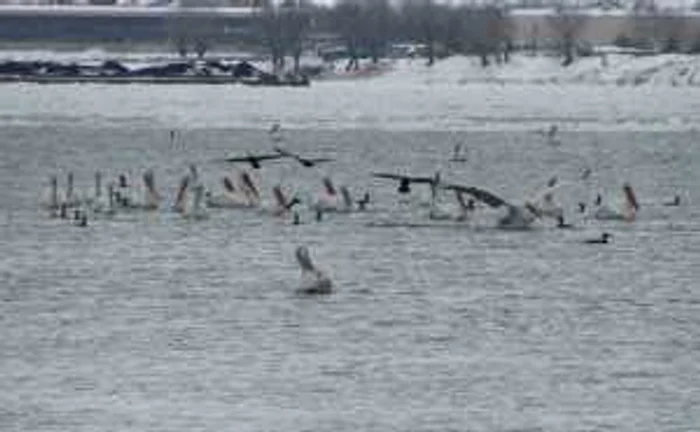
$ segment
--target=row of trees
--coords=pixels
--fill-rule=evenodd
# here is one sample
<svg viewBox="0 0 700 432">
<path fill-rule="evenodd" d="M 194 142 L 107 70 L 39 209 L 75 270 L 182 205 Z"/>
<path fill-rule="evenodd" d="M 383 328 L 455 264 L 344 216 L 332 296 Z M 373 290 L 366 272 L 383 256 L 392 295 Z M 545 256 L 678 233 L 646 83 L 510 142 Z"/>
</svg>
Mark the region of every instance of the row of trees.
<svg viewBox="0 0 700 432">
<path fill-rule="evenodd" d="M 433 0 L 337 0 L 333 6 L 321 6 L 310 0 L 255 0 L 258 11 L 252 22 L 254 39 L 266 49 L 276 70 L 287 69 L 286 59 L 293 58 L 293 69 L 298 72 L 300 57 L 313 35 L 333 35 L 341 40 L 348 56 L 347 69 L 359 68 L 360 57 L 368 57 L 376 62 L 387 54 L 390 46 L 398 41 L 422 44 L 428 65 L 432 65 L 437 57 L 455 53 L 479 56 L 483 65 L 509 61 L 509 55 L 515 47 L 513 22 L 507 8 L 495 4 L 467 5 L 462 2 L 437 2 Z M 632 29 L 629 34 L 620 34 L 620 44 L 634 45 L 643 40 L 664 41 L 670 46 L 679 39 L 683 26 L 680 18 L 654 9 L 652 0 L 637 0 L 630 18 L 634 24 L 627 27 Z M 561 53 L 563 66 L 571 64 L 579 47 L 579 40 L 588 23 L 587 15 L 577 8 L 559 2 L 545 21 L 551 44 Z M 187 22 L 189 15 L 183 14 L 181 19 L 174 18 L 172 41 L 183 56 L 190 48 L 202 57 L 214 40 L 208 32 L 213 28 L 200 19 L 197 26 Z M 540 37 L 533 35 L 530 48 L 536 49 Z"/>
<path fill-rule="evenodd" d="M 375 62 L 385 55 L 392 42 L 409 41 L 424 45 L 428 64 L 433 64 L 436 58 L 447 53 L 478 54 L 485 65 L 493 61 L 507 61 L 512 44 L 510 37 L 510 22 L 505 8 L 494 6 L 454 6 L 439 4 L 432 0 L 404 0 L 398 3 L 387 0 L 340 0 L 332 7 L 317 6 L 307 0 L 285 0 L 279 5 L 264 2 L 257 18 L 266 45 L 276 67 L 284 67 L 284 57 L 289 56 L 294 59 L 294 67 L 298 68 L 299 56 L 309 34 L 335 34 L 343 41 L 349 58 L 347 67 L 351 69 L 359 66 L 359 57 L 369 57 Z"/>
</svg>

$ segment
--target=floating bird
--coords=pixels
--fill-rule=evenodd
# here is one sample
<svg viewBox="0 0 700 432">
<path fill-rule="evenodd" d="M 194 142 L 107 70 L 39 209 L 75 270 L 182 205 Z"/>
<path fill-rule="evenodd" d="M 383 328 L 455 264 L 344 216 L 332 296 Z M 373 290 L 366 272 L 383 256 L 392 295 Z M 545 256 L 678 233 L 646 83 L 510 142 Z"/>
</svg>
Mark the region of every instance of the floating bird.
<svg viewBox="0 0 700 432">
<path fill-rule="evenodd" d="M 254 207 L 258 202 L 250 199 L 252 198 L 245 192 L 246 189 L 242 186 L 238 188 L 235 187 L 233 181 L 228 177 L 224 177 L 222 180 L 224 191 L 218 194 L 212 194 L 209 190 L 205 194 L 207 207 L 212 208 L 241 209 Z"/>
<path fill-rule="evenodd" d="M 596 204 L 598 207 L 594 214 L 594 218 L 600 220 L 621 220 L 629 222 L 633 222 L 639 209 L 639 205 L 634 191 L 630 184 L 623 184 L 623 191 L 625 200 L 624 209 L 615 209 L 603 204 L 601 195 L 597 195 Z"/>
<path fill-rule="evenodd" d="M 286 156 L 284 156 L 278 153 L 274 154 L 262 154 L 258 155 L 248 154 L 244 156 L 233 157 L 225 158 L 224 161 L 233 163 L 240 162 L 245 162 L 250 164 L 253 169 L 261 169 L 261 161 L 273 160 L 277 160 L 282 158 Z"/>
<path fill-rule="evenodd" d="M 276 122 L 277 123 L 273 123 L 268 131 L 268 133 L 271 137 L 273 141 L 278 142 L 282 141 L 281 129 L 281 125 L 280 124 Z"/>
<path fill-rule="evenodd" d="M 498 226 L 502 228 L 511 228 L 520 229 L 529 228 L 535 220 L 545 217 L 556 217 L 561 215 L 561 210 L 553 205 L 552 188 L 556 186 L 557 182 L 557 177 L 552 177 L 547 183 L 547 187 L 542 191 L 538 192 L 533 198 L 524 200 L 524 204 L 520 205 L 511 203 L 484 189 L 470 186 L 452 185 L 442 185 L 441 188 L 470 195 L 475 199 L 493 208 L 505 207 L 509 212 L 499 220 Z M 467 207 L 462 200 L 461 204 L 463 208 Z M 474 207 L 473 202 L 471 207 Z"/>
<path fill-rule="evenodd" d="M 286 216 L 294 206 L 301 203 L 298 197 L 294 196 L 293 198 L 289 199 L 285 194 L 282 189 L 281 185 L 275 185 L 272 189 L 274 201 L 274 204 L 272 208 L 261 209 L 275 216 Z"/>
<path fill-rule="evenodd" d="M 592 172 L 592 170 L 591 169 L 587 167 L 588 168 L 584 168 L 581 174 L 581 178 L 582 180 L 586 180 L 591 176 Z"/>
<path fill-rule="evenodd" d="M 603 232 L 600 238 L 584 240 L 584 243 L 589 244 L 607 244 L 612 237 L 611 233 Z"/>
<path fill-rule="evenodd" d="M 574 228 L 574 226 L 572 224 L 568 223 L 566 223 L 563 215 L 559 215 L 557 218 L 557 223 L 556 227 L 561 229 L 565 229 Z"/>
<path fill-rule="evenodd" d="M 462 144 L 458 143 L 454 145 L 452 159 L 451 157 L 450 161 L 455 162 L 465 162 L 467 161 L 467 157 L 461 154 L 462 146 Z"/>
<path fill-rule="evenodd" d="M 664 203 L 665 206 L 680 206 L 681 202 L 681 199 L 679 195 L 675 195 L 673 201 Z"/>
<path fill-rule="evenodd" d="M 559 130 L 557 125 L 556 124 L 552 124 L 549 128 L 545 134 L 548 144 L 553 146 L 557 146 L 561 144 L 561 141 L 557 138 L 558 130 Z"/>
<path fill-rule="evenodd" d="M 541 213 L 539 209 L 531 203 L 527 202 L 523 205 L 518 205 L 512 204 L 484 189 L 469 186 L 451 185 L 445 185 L 443 188 L 468 194 L 487 205 L 494 208 L 504 207 L 508 209 L 508 213 L 498 221 L 498 226 L 502 228 L 528 228 L 537 218 L 541 217 Z"/>
<path fill-rule="evenodd" d="M 335 161 L 331 158 L 306 158 L 288 151 L 278 147 L 273 148 L 280 156 L 292 158 L 298 161 L 302 166 L 307 167 L 313 167 L 320 163 L 329 162 Z"/>
<path fill-rule="evenodd" d="M 301 270 L 301 284 L 297 291 L 298 294 L 313 295 L 326 295 L 332 293 L 332 280 L 323 272 L 315 267 L 309 255 L 308 249 L 304 246 L 299 246 L 295 252 L 296 258 Z"/>
<path fill-rule="evenodd" d="M 356 202 L 358 206 L 358 210 L 362 211 L 366 210 L 366 206 L 370 203 L 371 199 L 369 192 L 365 192 L 361 200 L 359 200 Z"/>
</svg>

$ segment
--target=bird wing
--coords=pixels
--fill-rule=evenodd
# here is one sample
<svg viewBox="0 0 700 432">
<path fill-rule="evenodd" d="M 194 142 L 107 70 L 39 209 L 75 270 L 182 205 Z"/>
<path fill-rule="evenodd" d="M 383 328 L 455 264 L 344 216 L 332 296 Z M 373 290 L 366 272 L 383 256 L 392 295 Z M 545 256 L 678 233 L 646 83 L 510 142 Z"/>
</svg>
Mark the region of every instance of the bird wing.
<svg viewBox="0 0 700 432">
<path fill-rule="evenodd" d="M 387 173 L 372 173 L 373 177 L 378 178 L 383 178 L 402 181 L 408 181 L 412 183 L 434 183 L 436 178 L 430 177 L 419 177 L 403 175 Z"/>
<path fill-rule="evenodd" d="M 305 159 L 308 161 L 315 163 L 331 162 L 335 160 L 331 158 L 312 158 L 310 159 Z"/>
<path fill-rule="evenodd" d="M 265 155 L 251 155 L 231 157 L 225 158 L 224 161 L 229 162 L 250 162 L 254 160 L 260 161 L 265 160 L 270 160 L 279 159 L 284 156 L 280 154 L 267 154 Z"/>
<path fill-rule="evenodd" d="M 490 192 L 483 189 L 478 188 L 469 186 L 453 185 L 444 185 L 443 188 L 451 190 L 462 193 L 466 193 L 472 196 L 476 199 L 492 207 L 496 208 L 502 206 L 511 206 L 508 202 Z"/>
</svg>

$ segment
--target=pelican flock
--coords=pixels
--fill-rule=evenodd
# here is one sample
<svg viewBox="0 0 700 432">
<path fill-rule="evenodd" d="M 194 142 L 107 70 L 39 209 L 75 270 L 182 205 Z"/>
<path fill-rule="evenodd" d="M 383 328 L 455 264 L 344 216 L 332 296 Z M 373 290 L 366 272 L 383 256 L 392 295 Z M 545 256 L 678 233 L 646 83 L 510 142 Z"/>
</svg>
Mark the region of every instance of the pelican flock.
<svg viewBox="0 0 700 432">
<path fill-rule="evenodd" d="M 303 156 L 280 146 L 280 125 L 273 125 L 270 131 L 275 143 L 271 151 L 230 156 L 219 159 L 228 167 L 210 187 L 200 173 L 201 168 L 194 164 L 187 166 L 171 191 L 158 186 L 154 169 L 145 169 L 140 177 L 121 172 L 107 176 L 101 171 L 94 172 L 94 186 L 81 191 L 76 186 L 74 172 L 65 173 L 65 184 L 61 187 L 58 175 L 49 177 L 48 192 L 41 198 L 40 205 L 52 217 L 70 220 L 75 226 L 87 227 L 89 220 L 116 217 L 125 213 L 171 213 L 189 221 L 204 221 L 220 211 L 248 211 L 287 222 L 291 225 L 319 222 L 348 213 L 366 213 L 365 220 L 371 216 L 368 207 L 377 205 L 368 189 L 353 195 L 350 184 L 337 185 L 329 174 L 318 176 L 319 188 L 315 194 L 275 180 L 269 190 L 263 186 L 262 177 L 268 164 L 279 164 L 287 160 L 314 173 L 320 165 L 334 163 L 334 158 Z M 483 220 L 491 220 L 492 228 L 526 230 L 534 228 L 577 228 L 565 218 L 565 209 L 558 199 L 559 191 L 564 187 L 556 176 L 545 181 L 536 193 L 513 200 L 482 186 L 460 181 L 446 181 L 443 174 L 438 171 L 431 175 L 383 172 L 373 172 L 371 178 L 393 182 L 400 211 L 420 209 L 427 223 L 447 223 L 468 228 L 476 226 Z M 586 221 L 634 223 L 641 209 L 636 193 L 628 182 L 622 185 L 622 203 L 607 202 L 600 193 L 593 203 L 579 201 L 572 214 L 586 214 Z M 300 292 L 321 294 L 330 293 L 332 284 L 327 276 L 313 265 L 307 247 L 300 246 L 295 253 L 304 280 Z M 458 143 L 451 161 L 467 162 Z M 585 243 L 607 243 L 612 236 L 607 233 Z M 575 181 L 586 181 L 591 174 L 592 168 L 586 168 L 585 176 L 574 174 Z M 557 138 L 557 127 L 552 127 L 545 135 L 551 139 Z M 678 195 L 673 201 L 662 205 L 675 207 L 682 204 Z M 427 186 L 428 196 L 415 192 Z M 204 166 L 207 173 L 211 171 L 210 166 Z"/>
</svg>

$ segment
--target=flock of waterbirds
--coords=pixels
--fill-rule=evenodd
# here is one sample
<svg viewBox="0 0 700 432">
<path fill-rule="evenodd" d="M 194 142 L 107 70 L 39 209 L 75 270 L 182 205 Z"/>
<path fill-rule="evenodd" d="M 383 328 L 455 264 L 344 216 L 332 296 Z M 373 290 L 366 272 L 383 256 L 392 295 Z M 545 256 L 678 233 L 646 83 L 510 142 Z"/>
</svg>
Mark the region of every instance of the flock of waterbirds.
<svg viewBox="0 0 700 432">
<path fill-rule="evenodd" d="M 90 220 L 113 217 L 119 213 L 170 211 L 188 220 L 201 220 L 209 218 L 209 209 L 253 210 L 277 218 L 288 220 L 295 225 L 302 224 L 301 207 L 314 216 L 310 219 L 320 222 L 327 213 L 345 213 L 366 211 L 371 203 L 370 193 L 366 192 L 356 200 L 345 185 L 337 189 L 330 177 L 322 177 L 322 193 L 317 198 L 303 199 L 297 194 L 288 194 L 280 183 L 272 187 L 271 202 L 264 201 L 259 186 L 259 176 L 263 163 L 285 159 L 292 160 L 306 168 L 313 168 L 334 159 L 305 157 L 275 145 L 272 152 L 263 154 L 247 154 L 222 158 L 221 162 L 249 165 L 252 170 L 240 169 L 236 178 L 224 175 L 218 190 L 207 188 L 201 180 L 196 166 L 192 164 L 180 181 L 175 195 L 170 202 L 158 191 L 153 170 L 143 172 L 141 189 L 125 174 L 120 174 L 103 189 L 101 171 L 95 172 L 94 193 L 81 194 L 75 190 L 73 173 L 68 173 L 64 190 L 59 190 L 57 176 L 51 176 L 49 196 L 41 203 L 52 217 L 67 220 L 80 227 L 87 227 Z M 509 201 L 481 187 L 444 182 L 439 171 L 432 176 L 415 176 L 391 173 L 373 173 L 374 178 L 398 182 L 397 192 L 401 198 L 411 197 L 413 185 L 429 186 L 430 197 L 416 205 L 427 208 L 428 223 L 449 222 L 453 224 L 470 226 L 476 214 L 490 209 L 500 209 L 496 224 L 499 229 L 529 229 L 548 220 L 554 221 L 552 226 L 561 229 L 575 227 L 564 219 L 564 209 L 555 200 L 555 191 L 560 183 L 557 177 L 550 178 L 540 191 L 520 202 Z M 577 211 L 595 220 L 613 220 L 633 222 L 639 209 L 639 203 L 631 185 L 625 183 L 622 188 L 624 203 L 620 209 L 604 203 L 600 194 L 591 205 L 583 202 L 578 203 Z M 308 294 L 327 294 L 333 291 L 331 279 L 313 264 L 308 249 L 304 246 L 298 246 L 295 255 L 302 272 L 302 283 L 298 292 Z M 450 162 L 467 162 L 468 158 L 460 144 L 456 144 Z M 604 231 L 598 238 L 584 239 L 583 244 L 607 244 L 613 236 Z M 556 124 L 543 134 L 551 145 L 559 145 Z M 281 127 L 275 123 L 268 132 L 276 143 L 281 142 Z M 395 222 L 370 222 L 368 226 L 411 226 Z M 441 198 L 451 193 L 455 200 L 448 207 Z M 680 206 L 680 196 L 675 196 L 673 201 L 664 205 Z M 176 133 L 172 130 L 169 137 L 174 140 Z M 584 175 L 589 176 L 592 170 L 587 169 Z M 401 200 L 404 204 L 411 201 Z"/>
</svg>

